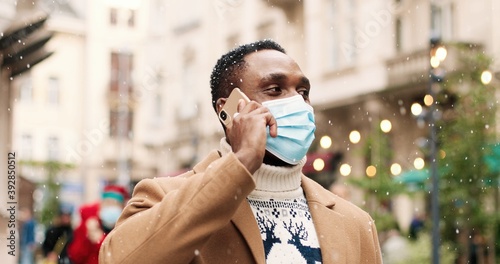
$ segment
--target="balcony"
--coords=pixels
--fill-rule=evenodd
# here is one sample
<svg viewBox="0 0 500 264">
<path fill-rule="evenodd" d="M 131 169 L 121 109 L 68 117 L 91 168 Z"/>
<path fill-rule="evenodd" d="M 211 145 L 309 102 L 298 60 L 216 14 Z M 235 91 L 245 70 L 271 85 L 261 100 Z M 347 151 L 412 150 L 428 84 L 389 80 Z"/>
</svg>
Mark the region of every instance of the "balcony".
<svg viewBox="0 0 500 264">
<path fill-rule="evenodd" d="M 429 50 L 420 50 L 410 53 L 402 54 L 390 59 L 386 62 L 388 86 L 390 88 L 404 87 L 405 86 L 422 83 L 428 81 L 429 59 Z"/>
<path fill-rule="evenodd" d="M 386 62 L 387 74 L 387 83 L 388 89 L 394 88 L 398 88 L 427 83 L 429 79 L 430 57 L 428 48 L 410 53 L 398 55 L 390 59 Z M 484 46 L 478 43 L 458 42 L 453 43 L 441 43 L 446 48 L 447 52 L 446 58 L 439 67 L 442 74 L 448 78 L 455 72 L 460 71 L 459 67 L 461 67 L 462 62 L 459 61 L 462 56 L 469 56 L 467 53 L 484 50 Z"/>
</svg>

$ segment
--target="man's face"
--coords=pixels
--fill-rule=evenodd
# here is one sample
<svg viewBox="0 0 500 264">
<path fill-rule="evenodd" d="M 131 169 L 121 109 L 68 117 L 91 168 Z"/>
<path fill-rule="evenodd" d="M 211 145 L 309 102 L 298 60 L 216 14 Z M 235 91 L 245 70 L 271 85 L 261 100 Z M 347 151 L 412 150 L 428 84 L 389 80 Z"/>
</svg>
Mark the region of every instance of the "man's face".
<svg viewBox="0 0 500 264">
<path fill-rule="evenodd" d="M 240 79 L 236 84 L 250 99 L 261 103 L 265 101 L 290 97 L 301 94 L 305 101 L 310 104 L 309 97 L 310 85 L 309 80 L 305 77 L 300 68 L 294 60 L 285 54 L 275 50 L 262 50 L 245 56 L 246 66 L 241 72 Z"/>
<path fill-rule="evenodd" d="M 71 214 L 67 213 L 63 213 L 62 215 L 61 213 L 60 219 L 61 225 L 67 226 L 65 225 L 71 225 Z"/>
<path fill-rule="evenodd" d="M 246 63 L 244 68 L 240 71 L 239 78 L 237 76 L 234 86 L 239 88 L 252 100 L 261 103 L 266 101 L 286 98 L 298 95 L 301 95 L 306 103 L 310 104 L 309 97 L 310 85 L 309 80 L 305 77 L 297 63 L 287 55 L 281 52 L 274 50 L 261 50 L 247 55 L 244 58 Z M 278 166 L 288 166 L 290 165 L 270 153 L 267 150 L 264 159 L 264 163 Z M 219 112 L 226 98 L 221 98 L 222 104 L 217 103 Z"/>
</svg>

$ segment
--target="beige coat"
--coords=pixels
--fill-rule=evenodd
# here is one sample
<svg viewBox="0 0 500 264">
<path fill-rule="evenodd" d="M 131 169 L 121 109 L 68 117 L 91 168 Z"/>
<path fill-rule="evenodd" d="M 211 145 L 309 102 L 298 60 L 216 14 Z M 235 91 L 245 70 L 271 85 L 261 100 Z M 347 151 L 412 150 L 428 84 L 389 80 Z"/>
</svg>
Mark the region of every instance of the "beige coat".
<svg viewBox="0 0 500 264">
<path fill-rule="evenodd" d="M 233 153 L 220 157 L 217 151 L 213 151 L 191 171 L 179 176 L 143 180 L 136 186 L 133 196 L 124 210 L 115 228 L 106 238 L 100 250 L 100 263 L 229 263 L 265 263 L 264 248 L 259 229 L 246 197 L 256 186 L 250 174 Z M 302 176 L 302 186 L 313 218 L 321 249 L 323 263 L 366 263 L 375 264 L 382 263 L 380 247 L 374 222 L 370 216 L 359 208 L 331 193 L 307 177 Z"/>
</svg>

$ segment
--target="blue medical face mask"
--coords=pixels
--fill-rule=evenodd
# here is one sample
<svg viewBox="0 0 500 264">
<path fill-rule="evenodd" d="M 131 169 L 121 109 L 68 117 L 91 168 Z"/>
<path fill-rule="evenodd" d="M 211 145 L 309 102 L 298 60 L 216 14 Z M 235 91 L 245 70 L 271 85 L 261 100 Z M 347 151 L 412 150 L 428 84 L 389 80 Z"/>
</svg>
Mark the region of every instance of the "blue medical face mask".
<svg viewBox="0 0 500 264">
<path fill-rule="evenodd" d="M 122 208 L 118 206 L 107 206 L 100 209 L 99 216 L 102 222 L 103 226 L 104 226 L 109 229 L 112 229 L 121 214 L 122 210 Z"/>
<path fill-rule="evenodd" d="M 314 134 L 316 128 L 313 109 L 310 105 L 306 103 L 301 95 L 263 102 L 262 105 L 267 107 L 277 121 L 278 135 L 275 139 L 269 135 L 269 127 L 267 137 L 266 150 L 287 163 L 294 165 L 299 163 L 305 156 L 315 137 Z"/>
</svg>

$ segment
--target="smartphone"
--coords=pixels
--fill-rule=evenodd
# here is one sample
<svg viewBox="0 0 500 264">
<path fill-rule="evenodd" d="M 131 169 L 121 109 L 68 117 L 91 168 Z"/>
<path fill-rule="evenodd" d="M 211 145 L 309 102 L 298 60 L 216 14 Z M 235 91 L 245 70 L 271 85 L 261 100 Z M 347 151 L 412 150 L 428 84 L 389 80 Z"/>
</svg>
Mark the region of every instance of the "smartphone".
<svg viewBox="0 0 500 264">
<path fill-rule="evenodd" d="M 242 99 L 246 101 L 246 102 L 250 102 L 250 99 L 238 88 L 234 88 L 229 96 L 226 101 L 222 109 L 219 113 L 219 116 L 218 114 L 220 120 L 226 127 L 231 125 L 234 114 L 237 113 L 237 108 L 239 100 Z"/>
</svg>

